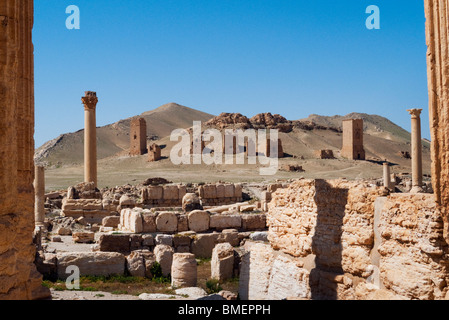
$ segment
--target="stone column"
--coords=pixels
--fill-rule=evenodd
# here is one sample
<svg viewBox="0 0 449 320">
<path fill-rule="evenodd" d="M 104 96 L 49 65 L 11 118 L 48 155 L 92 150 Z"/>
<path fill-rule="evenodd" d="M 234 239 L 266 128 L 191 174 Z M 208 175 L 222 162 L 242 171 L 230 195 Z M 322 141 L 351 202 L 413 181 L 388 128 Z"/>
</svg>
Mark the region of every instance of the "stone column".
<svg viewBox="0 0 449 320">
<path fill-rule="evenodd" d="M 97 184 L 97 158 L 96 135 L 96 106 L 98 102 L 98 99 L 95 92 L 87 91 L 84 97 L 82 97 L 82 102 L 84 106 L 85 114 L 84 146 L 84 182 L 93 182 L 96 188 Z"/>
<path fill-rule="evenodd" d="M 45 198 L 45 171 L 44 167 L 39 166 L 35 166 L 35 177 L 34 181 L 35 197 L 35 210 L 34 208 L 35 216 L 35 226 L 44 226 L 45 214 L 45 208 L 44 204 Z"/>
<path fill-rule="evenodd" d="M 384 187 L 390 189 L 391 187 L 391 183 L 390 178 L 391 180 L 390 170 L 390 166 L 388 162 L 386 160 L 383 164 L 383 179 Z"/>
<path fill-rule="evenodd" d="M 421 130 L 421 124 L 420 115 L 423 109 L 411 109 L 407 110 L 411 115 L 411 146 L 412 168 L 412 190 L 409 192 L 414 193 L 421 192 L 422 182 L 422 153 Z"/>
<path fill-rule="evenodd" d="M 424 0 L 426 19 L 427 59 L 428 89 L 429 95 L 429 114 L 431 137 L 432 179 L 434 194 L 445 223 L 445 237 L 449 242 L 449 225 L 448 221 L 449 195 L 449 137 L 448 133 L 449 123 L 449 92 L 448 88 L 449 78 L 449 70 L 448 66 L 449 56 L 449 18 L 448 16 L 449 4 L 448 0 Z"/>
</svg>

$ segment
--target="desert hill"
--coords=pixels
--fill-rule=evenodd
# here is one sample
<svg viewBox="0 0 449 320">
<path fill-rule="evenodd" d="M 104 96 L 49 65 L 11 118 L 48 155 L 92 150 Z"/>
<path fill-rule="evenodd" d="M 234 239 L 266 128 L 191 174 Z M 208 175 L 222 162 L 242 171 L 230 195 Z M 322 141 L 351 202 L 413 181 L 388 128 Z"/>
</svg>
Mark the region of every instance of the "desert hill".
<svg viewBox="0 0 449 320">
<path fill-rule="evenodd" d="M 354 113 L 343 116 L 326 116 L 312 115 L 305 119 L 297 120 L 288 120 L 280 115 L 265 113 L 249 118 L 241 114 L 225 113 L 215 116 L 176 104 L 171 103 L 139 115 L 146 119 L 148 139 L 162 146 L 162 160 L 155 162 L 147 162 L 147 155 L 131 157 L 128 153 L 129 145 L 129 132 L 131 117 L 97 129 L 99 186 L 109 186 L 140 182 L 150 177 L 163 177 L 175 182 L 199 182 L 228 181 L 232 182 L 247 181 L 262 181 L 303 177 L 330 179 L 344 177 L 349 179 L 364 178 L 379 178 L 383 175 L 381 161 L 386 159 L 394 164 L 393 172 L 406 174 L 411 172 L 411 160 L 402 155 L 410 150 L 410 133 L 382 116 Z M 279 160 L 279 171 L 275 176 L 263 177 L 259 175 L 260 164 L 252 165 L 186 165 L 176 166 L 170 160 L 170 151 L 177 142 L 170 141 L 170 133 L 176 128 L 190 128 L 194 121 L 201 121 L 204 128 L 237 128 L 246 129 L 277 128 L 286 157 Z M 35 155 L 36 161 L 47 166 L 46 175 L 48 189 L 65 188 L 83 180 L 83 130 L 62 135 L 38 148 Z M 341 120 L 350 118 L 362 118 L 364 122 L 364 144 L 367 161 L 355 161 L 340 158 L 340 150 L 342 146 Z M 423 141 L 423 170 L 425 174 L 430 174 L 430 149 L 428 141 Z M 328 149 L 333 150 L 336 159 L 316 159 L 315 150 Z M 282 168 L 291 164 L 302 166 L 305 172 L 286 172 Z"/>
<path fill-rule="evenodd" d="M 206 122 L 214 116 L 209 114 L 173 103 L 168 103 L 153 110 L 142 113 L 139 117 L 143 117 L 147 123 L 147 135 L 149 140 L 157 140 L 166 136 L 170 135 L 171 131 L 177 128 L 187 128 L 192 126 L 193 121 L 199 121 Z M 47 142 L 35 151 L 35 161 L 49 166 L 54 166 L 82 164 L 83 160 L 84 128 L 76 132 L 63 134 L 56 138 Z M 112 124 L 97 128 L 97 149 L 98 159 L 106 158 L 128 150 L 130 141 L 129 134 L 131 118 L 127 118 Z"/>
</svg>

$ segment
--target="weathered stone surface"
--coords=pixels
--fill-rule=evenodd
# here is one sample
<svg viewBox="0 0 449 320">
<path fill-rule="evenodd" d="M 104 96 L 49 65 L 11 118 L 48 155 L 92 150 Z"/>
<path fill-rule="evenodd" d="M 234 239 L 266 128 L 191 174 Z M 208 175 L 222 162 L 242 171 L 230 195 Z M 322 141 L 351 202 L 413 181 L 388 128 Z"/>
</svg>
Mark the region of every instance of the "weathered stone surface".
<svg viewBox="0 0 449 320">
<path fill-rule="evenodd" d="M 190 212 L 194 210 L 203 210 L 200 199 L 199 198 L 196 194 L 192 193 L 186 193 L 182 199 L 182 209 L 187 212 Z"/>
<path fill-rule="evenodd" d="M 179 191 L 178 186 L 174 185 L 171 186 L 166 186 L 165 185 L 163 194 L 164 192 L 163 198 L 166 200 L 178 200 L 179 198 Z"/>
<path fill-rule="evenodd" d="M 93 232 L 74 232 L 72 235 L 72 237 L 75 243 L 91 243 L 95 242 L 95 233 Z"/>
<path fill-rule="evenodd" d="M 178 220 L 175 213 L 171 212 L 160 212 L 156 219 L 156 223 L 157 231 L 160 232 L 176 232 L 177 230 L 178 224 Z"/>
<path fill-rule="evenodd" d="M 110 227 L 117 228 L 120 223 L 120 216 L 109 216 L 104 218 L 103 217 L 102 224 L 105 227 Z"/>
<path fill-rule="evenodd" d="M 294 259 L 286 255 L 281 255 L 269 246 L 269 245 L 257 243 L 250 247 L 250 251 L 242 256 L 242 265 L 240 273 L 239 290 L 239 295 L 242 300 L 278 300 L 288 298 L 286 297 L 310 298 L 311 294 L 308 282 L 309 275 L 308 271 L 298 266 Z"/>
<path fill-rule="evenodd" d="M 142 211 L 143 227 L 143 232 L 146 233 L 152 233 L 157 231 L 156 222 L 157 213 L 153 212 L 151 212 L 148 210 L 144 210 Z"/>
<path fill-rule="evenodd" d="M 213 250 L 212 254 L 211 265 L 211 278 L 216 279 L 220 281 L 224 281 L 230 278 L 232 278 L 234 269 L 234 250 L 232 246 L 228 243 L 222 243 L 216 245 Z"/>
<path fill-rule="evenodd" d="M 117 252 L 127 254 L 130 252 L 130 236 L 126 234 L 104 234 L 100 236 L 98 243 L 99 245 L 99 251 L 106 252 Z"/>
<path fill-rule="evenodd" d="M 253 241 L 258 241 L 267 242 L 268 240 L 268 232 L 254 232 L 253 234 L 252 232 L 249 238 Z"/>
<path fill-rule="evenodd" d="M 131 120 L 130 127 L 130 147 L 129 152 L 131 156 L 144 155 L 147 151 L 147 127 L 146 122 L 144 118 L 138 117 L 140 118 L 135 118 Z"/>
<path fill-rule="evenodd" d="M 171 269 L 171 276 L 172 280 L 171 285 L 174 287 L 195 287 L 197 284 L 197 264 L 195 259 L 195 255 L 190 253 L 175 253 L 173 256 L 173 261 Z"/>
<path fill-rule="evenodd" d="M 200 210 L 196 210 L 191 212 L 188 215 L 188 226 L 190 230 L 197 232 L 203 232 L 208 230 L 210 226 L 210 216 L 208 212 Z"/>
<path fill-rule="evenodd" d="M 157 234 L 155 238 L 155 244 L 158 245 L 162 245 L 160 244 L 171 246 L 173 246 L 173 236 L 171 235 L 161 234 Z"/>
<path fill-rule="evenodd" d="M 140 208 L 135 208 L 133 209 L 122 209 L 120 215 L 120 222 L 119 229 L 123 231 L 131 232 L 135 233 L 139 233 L 143 232 L 143 228 L 142 209 Z"/>
<path fill-rule="evenodd" d="M 131 276 L 138 277 L 145 277 L 145 271 L 146 271 L 144 258 L 143 257 L 139 252 L 135 251 L 132 251 L 130 255 L 126 257 L 126 264 L 127 270 Z"/>
<path fill-rule="evenodd" d="M 142 245 L 147 247 L 154 246 L 155 244 L 154 238 L 153 235 L 148 234 L 144 234 L 143 236 L 142 234 Z"/>
<path fill-rule="evenodd" d="M 432 181 L 436 200 L 439 205 L 445 224 L 445 239 L 449 240 L 448 232 L 449 228 L 448 220 L 449 206 L 449 137 L 447 133 L 447 129 L 449 125 L 449 114 L 448 110 L 449 98 L 448 90 L 449 76 L 449 70 L 447 66 L 449 46 L 448 35 L 449 21 L 448 23 L 447 9 L 448 5 L 446 0 L 425 0 L 426 29 L 427 49 L 427 67 L 429 99 L 429 112 L 431 135 Z"/>
<path fill-rule="evenodd" d="M 242 224 L 242 219 L 241 215 L 218 214 L 217 214 L 210 216 L 210 228 L 215 228 L 221 230 L 221 229 L 236 228 L 241 228 Z"/>
<path fill-rule="evenodd" d="M 90 275 L 94 276 L 123 275 L 125 270 L 125 257 L 123 254 L 115 252 L 71 252 L 67 253 L 57 253 L 58 267 L 58 277 L 61 279 L 65 279 L 71 274 L 65 273 L 68 266 L 77 266 L 80 270 L 80 276 L 86 276 Z"/>
<path fill-rule="evenodd" d="M 218 234 L 214 233 L 210 234 L 199 234 L 195 236 L 192 242 L 191 247 L 191 251 L 196 257 L 201 258 L 209 258 L 212 256 L 212 252 L 218 238 Z"/>
<path fill-rule="evenodd" d="M 136 203 L 134 199 L 134 198 L 131 197 L 125 194 L 120 198 L 119 203 L 122 208 L 125 207 L 134 207 Z"/>
<path fill-rule="evenodd" d="M 58 235 L 71 235 L 72 233 L 71 229 L 64 227 L 60 227 L 57 232 L 58 232 Z"/>
<path fill-rule="evenodd" d="M 182 232 L 189 231 L 188 220 L 188 219 L 187 215 L 179 213 L 176 213 L 177 218 L 178 222 L 177 227 L 177 232 Z"/>
<path fill-rule="evenodd" d="M 248 231 L 263 230 L 267 228 L 266 221 L 266 215 L 264 214 L 243 214 L 242 217 L 242 227 L 243 229 Z"/>
<path fill-rule="evenodd" d="M 427 194 L 392 194 L 387 199 L 381 213 L 379 229 L 382 241 L 378 249 L 380 256 L 380 277 L 385 288 L 394 294 L 409 299 L 420 299 L 424 300 L 435 299 L 444 299 L 447 289 L 445 282 L 447 261 L 445 257 L 449 251 L 443 236 L 443 221 L 441 215 L 434 202 L 433 195 Z"/>
<path fill-rule="evenodd" d="M 168 276 L 171 272 L 172 263 L 173 259 L 174 251 L 172 247 L 171 246 L 163 245 L 157 245 L 154 249 L 154 254 L 156 258 L 156 260 L 161 266 L 162 272 L 164 276 Z"/>
</svg>

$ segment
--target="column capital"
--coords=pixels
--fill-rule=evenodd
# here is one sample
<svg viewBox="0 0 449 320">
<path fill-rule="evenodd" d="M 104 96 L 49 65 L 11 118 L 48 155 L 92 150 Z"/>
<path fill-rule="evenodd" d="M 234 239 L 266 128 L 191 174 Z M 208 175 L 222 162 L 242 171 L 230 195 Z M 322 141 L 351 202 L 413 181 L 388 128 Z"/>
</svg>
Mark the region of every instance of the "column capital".
<svg viewBox="0 0 449 320">
<path fill-rule="evenodd" d="M 406 110 L 411 114 L 412 118 L 412 119 L 416 119 L 419 118 L 421 113 L 423 109 L 408 109 L 410 110 Z"/>
<path fill-rule="evenodd" d="M 85 91 L 85 96 L 81 98 L 82 102 L 84 106 L 85 110 L 95 110 L 96 106 L 98 102 L 98 99 L 96 95 L 96 92 L 89 91 Z"/>
</svg>

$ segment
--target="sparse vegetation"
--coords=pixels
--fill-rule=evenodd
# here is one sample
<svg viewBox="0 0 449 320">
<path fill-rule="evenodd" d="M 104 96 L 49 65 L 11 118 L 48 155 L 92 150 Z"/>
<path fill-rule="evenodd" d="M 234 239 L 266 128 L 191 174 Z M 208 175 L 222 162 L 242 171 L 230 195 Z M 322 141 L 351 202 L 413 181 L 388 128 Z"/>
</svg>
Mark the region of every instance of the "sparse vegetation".
<svg viewBox="0 0 449 320">
<path fill-rule="evenodd" d="M 210 294 L 217 293 L 224 289 L 221 286 L 219 281 L 215 279 L 210 279 L 206 281 L 206 292 Z"/>
</svg>

